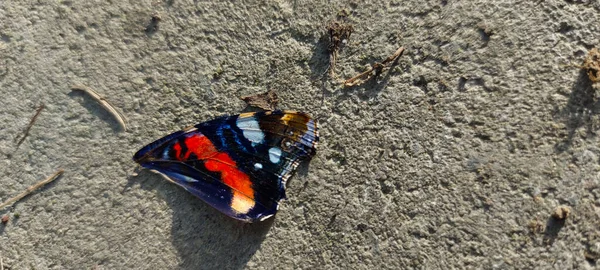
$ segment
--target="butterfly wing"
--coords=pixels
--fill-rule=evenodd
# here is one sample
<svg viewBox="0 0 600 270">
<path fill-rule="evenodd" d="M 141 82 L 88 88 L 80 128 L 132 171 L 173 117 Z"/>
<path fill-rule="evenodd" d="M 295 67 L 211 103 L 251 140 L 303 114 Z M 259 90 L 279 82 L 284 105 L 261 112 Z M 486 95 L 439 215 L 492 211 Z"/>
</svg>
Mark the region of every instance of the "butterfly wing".
<svg viewBox="0 0 600 270">
<path fill-rule="evenodd" d="M 219 118 L 199 124 L 190 129 L 176 132 L 154 142 L 143 148 L 135 154 L 134 160 L 147 168 L 155 170 L 167 176 L 176 183 L 222 212 L 234 218 L 251 222 L 268 218 L 276 213 L 279 200 L 285 198 L 285 181 L 289 178 L 300 161 L 314 155 L 318 139 L 317 122 L 304 113 L 288 111 L 266 111 Z"/>
</svg>

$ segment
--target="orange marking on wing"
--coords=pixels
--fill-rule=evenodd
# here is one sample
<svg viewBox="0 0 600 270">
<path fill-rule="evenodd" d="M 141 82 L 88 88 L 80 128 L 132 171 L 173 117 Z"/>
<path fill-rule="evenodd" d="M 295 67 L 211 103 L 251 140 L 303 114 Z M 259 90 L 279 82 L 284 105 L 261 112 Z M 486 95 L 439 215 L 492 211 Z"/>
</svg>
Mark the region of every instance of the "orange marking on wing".
<svg viewBox="0 0 600 270">
<path fill-rule="evenodd" d="M 241 193 L 237 191 L 234 191 L 230 207 L 239 213 L 246 214 L 255 206 L 256 202 L 252 199 Z"/>
<path fill-rule="evenodd" d="M 246 213 L 255 205 L 254 196 L 254 191 L 249 176 L 236 168 L 236 164 L 227 153 L 219 152 L 214 156 L 207 160 L 204 165 L 208 170 L 221 173 L 221 179 L 225 184 L 233 189 L 231 207 L 239 213 Z"/>
<path fill-rule="evenodd" d="M 254 198 L 254 191 L 252 188 L 252 183 L 250 180 L 248 175 L 240 171 L 235 167 L 236 163 L 230 158 L 228 154 L 220 152 L 210 159 L 205 162 L 205 165 L 208 170 L 221 172 L 221 177 L 224 183 L 236 190 L 242 193 L 251 198 Z"/>
<path fill-rule="evenodd" d="M 255 115 L 255 113 L 253 112 L 248 112 L 246 113 L 241 113 L 238 117 L 238 118 L 242 118 L 251 117 Z"/>
</svg>

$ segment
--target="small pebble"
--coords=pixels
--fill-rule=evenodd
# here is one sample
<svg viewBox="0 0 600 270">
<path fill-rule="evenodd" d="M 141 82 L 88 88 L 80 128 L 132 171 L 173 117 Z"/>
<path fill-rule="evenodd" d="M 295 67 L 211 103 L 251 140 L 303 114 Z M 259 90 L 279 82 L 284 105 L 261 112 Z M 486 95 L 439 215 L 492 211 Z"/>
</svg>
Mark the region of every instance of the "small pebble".
<svg viewBox="0 0 600 270">
<path fill-rule="evenodd" d="M 569 207 L 565 206 L 558 206 L 554 211 L 552 214 L 552 216 L 553 218 L 561 220 L 565 219 L 569 216 L 571 211 Z"/>
</svg>

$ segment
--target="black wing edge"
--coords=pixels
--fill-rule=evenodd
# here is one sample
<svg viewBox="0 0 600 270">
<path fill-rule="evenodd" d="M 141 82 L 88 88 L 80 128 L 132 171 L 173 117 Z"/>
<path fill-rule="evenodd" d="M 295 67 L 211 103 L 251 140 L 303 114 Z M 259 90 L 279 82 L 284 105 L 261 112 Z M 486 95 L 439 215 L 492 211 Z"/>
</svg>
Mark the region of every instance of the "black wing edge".
<svg viewBox="0 0 600 270">
<path fill-rule="evenodd" d="M 133 160 L 137 162 L 139 161 L 149 152 L 164 144 L 164 143 L 169 141 L 184 134 L 186 132 L 181 130 L 161 138 L 147 145 L 141 149 L 134 155 Z"/>
</svg>

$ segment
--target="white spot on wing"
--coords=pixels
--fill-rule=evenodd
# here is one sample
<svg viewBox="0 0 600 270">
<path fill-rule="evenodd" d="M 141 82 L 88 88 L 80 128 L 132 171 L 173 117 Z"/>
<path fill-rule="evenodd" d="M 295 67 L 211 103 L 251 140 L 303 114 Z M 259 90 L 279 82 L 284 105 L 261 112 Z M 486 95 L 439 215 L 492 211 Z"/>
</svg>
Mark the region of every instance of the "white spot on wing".
<svg viewBox="0 0 600 270">
<path fill-rule="evenodd" d="M 263 168 L 263 165 L 260 163 L 255 163 L 254 166 L 255 169 L 258 170 Z"/>
<path fill-rule="evenodd" d="M 277 147 L 273 147 L 269 149 L 269 160 L 273 163 L 279 163 L 281 158 L 281 153 L 282 155 L 281 149 Z"/>
<path fill-rule="evenodd" d="M 236 122 L 237 127 L 242 130 L 244 137 L 250 141 L 254 143 L 259 143 L 263 142 L 265 135 L 261 130 L 258 121 L 253 117 L 246 118 L 238 118 Z"/>
<path fill-rule="evenodd" d="M 263 221 L 273 216 L 272 214 L 270 215 L 264 216 L 259 219 L 259 221 Z"/>
<path fill-rule="evenodd" d="M 185 180 L 185 181 L 190 183 L 197 182 L 199 181 L 195 179 L 187 176 L 181 175 L 183 180 Z"/>
</svg>

